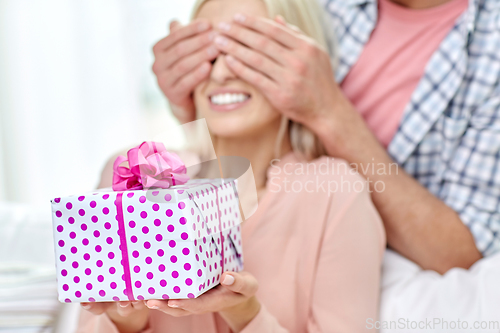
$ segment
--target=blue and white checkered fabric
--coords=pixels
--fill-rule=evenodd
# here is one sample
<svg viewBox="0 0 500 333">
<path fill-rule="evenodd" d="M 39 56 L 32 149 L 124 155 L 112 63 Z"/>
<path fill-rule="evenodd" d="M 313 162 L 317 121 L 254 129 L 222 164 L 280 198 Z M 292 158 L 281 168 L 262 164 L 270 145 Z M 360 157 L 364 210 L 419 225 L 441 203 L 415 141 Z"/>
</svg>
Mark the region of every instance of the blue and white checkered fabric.
<svg viewBox="0 0 500 333">
<path fill-rule="evenodd" d="M 500 250 L 500 0 L 471 0 L 468 9 L 457 21 L 454 27 L 437 50 L 426 67 L 425 73 L 406 108 L 398 131 L 388 148 L 390 155 L 410 174 L 460 215 L 461 219 L 471 230 L 479 249 L 486 257 Z M 358 59 L 377 22 L 378 8 L 376 0 L 320 0 L 331 15 L 335 27 L 339 56 L 339 65 L 336 75 L 338 82 L 342 81 Z"/>
</svg>

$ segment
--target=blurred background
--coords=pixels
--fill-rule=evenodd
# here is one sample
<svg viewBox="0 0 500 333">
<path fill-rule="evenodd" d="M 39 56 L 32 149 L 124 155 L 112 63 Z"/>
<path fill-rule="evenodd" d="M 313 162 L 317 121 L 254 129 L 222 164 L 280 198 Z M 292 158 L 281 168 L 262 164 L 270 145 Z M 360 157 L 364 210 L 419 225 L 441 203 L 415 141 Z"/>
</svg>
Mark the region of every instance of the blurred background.
<svg viewBox="0 0 500 333">
<path fill-rule="evenodd" d="M 80 307 L 62 307 L 57 300 L 52 234 L 50 199 L 90 191 L 97 187 L 103 166 L 113 154 L 135 146 L 144 141 L 168 137 L 167 147 L 176 149 L 185 143 L 176 121 L 170 114 L 166 100 L 158 88 L 152 70 L 153 58 L 152 47 L 159 40 L 167 35 L 169 23 L 174 17 L 187 24 L 194 0 L 0 0 L 0 333 L 58 332 L 71 333 Z"/>
<path fill-rule="evenodd" d="M 112 154 L 136 145 L 145 140 L 152 140 L 161 133 L 177 130 L 175 121 L 169 113 L 167 103 L 157 86 L 151 67 L 153 63 L 152 46 L 167 34 L 169 20 L 176 18 L 187 24 L 194 0 L 87 0 L 83 1 L 61 0 L 0 0 L 0 200 L 33 204 L 42 203 L 47 205 L 51 198 L 93 189 L 97 185 L 102 167 Z M 175 147 L 183 142 L 168 142 Z"/>
</svg>

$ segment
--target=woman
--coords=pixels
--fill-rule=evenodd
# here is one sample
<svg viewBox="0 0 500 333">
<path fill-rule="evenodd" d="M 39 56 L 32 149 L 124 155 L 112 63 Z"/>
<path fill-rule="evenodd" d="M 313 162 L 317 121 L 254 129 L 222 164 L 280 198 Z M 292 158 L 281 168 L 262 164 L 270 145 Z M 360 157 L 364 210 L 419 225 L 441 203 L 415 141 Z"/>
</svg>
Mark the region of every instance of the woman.
<svg viewBox="0 0 500 333">
<path fill-rule="evenodd" d="M 220 285 L 196 299 L 184 300 L 153 300 L 131 303 L 85 304 L 78 332 L 355 332 L 366 331 L 367 320 L 377 318 L 380 267 L 385 243 L 385 237 L 381 221 L 372 203 L 366 185 L 359 191 L 359 185 L 365 181 L 342 161 L 330 161 L 321 156 L 322 149 L 318 139 L 307 129 L 284 118 L 257 89 L 236 77 L 227 67 L 224 56 L 217 53 L 209 79 L 198 85 L 194 93 L 194 101 L 199 116 L 207 120 L 218 156 L 241 156 L 250 160 L 258 191 L 259 206 L 255 214 L 241 225 L 246 272 L 222 274 Z M 274 17 L 279 14 L 325 46 L 314 2 L 303 0 L 238 0 L 199 0 L 195 8 L 195 17 L 208 20 L 215 26 L 240 12 L 259 16 Z M 333 183 L 339 187 L 332 193 L 325 193 L 326 185 L 330 190 Z M 110 179 L 111 169 L 104 172 Z"/>
</svg>

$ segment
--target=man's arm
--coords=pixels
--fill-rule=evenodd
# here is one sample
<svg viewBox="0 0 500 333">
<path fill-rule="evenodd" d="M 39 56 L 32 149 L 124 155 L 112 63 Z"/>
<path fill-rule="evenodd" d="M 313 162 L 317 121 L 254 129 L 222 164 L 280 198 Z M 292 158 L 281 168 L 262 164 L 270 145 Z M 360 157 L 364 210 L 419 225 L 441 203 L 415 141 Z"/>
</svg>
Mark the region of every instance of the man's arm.
<svg viewBox="0 0 500 333">
<path fill-rule="evenodd" d="M 233 23 L 221 25 L 221 31 L 228 38 L 215 40 L 221 52 L 227 54 L 226 61 L 230 68 L 236 75 L 259 88 L 277 109 L 290 118 L 307 126 L 321 138 L 330 155 L 358 164 L 382 163 L 388 166 L 394 162 L 372 134 L 359 114 L 344 96 L 334 79 L 328 54 L 299 32 L 267 19 L 237 15 Z M 382 181 L 385 185 L 385 191 L 373 194 L 373 200 L 381 215 L 387 231 L 389 245 L 424 268 L 443 273 L 454 267 L 468 268 L 481 257 L 472 235 L 454 210 L 433 195 L 401 169 L 398 174 L 384 175 L 372 174 L 359 168 L 360 172 L 372 181 Z"/>
</svg>

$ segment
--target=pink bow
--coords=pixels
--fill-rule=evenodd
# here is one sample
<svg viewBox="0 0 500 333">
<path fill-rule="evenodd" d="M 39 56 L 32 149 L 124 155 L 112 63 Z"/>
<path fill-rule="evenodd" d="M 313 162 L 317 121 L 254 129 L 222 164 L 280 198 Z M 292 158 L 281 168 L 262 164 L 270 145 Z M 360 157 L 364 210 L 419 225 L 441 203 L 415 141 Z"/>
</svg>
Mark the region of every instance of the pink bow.
<svg viewBox="0 0 500 333">
<path fill-rule="evenodd" d="M 127 155 L 128 159 L 123 156 L 119 156 L 114 163 L 113 185 L 112 187 L 114 191 L 122 191 L 148 189 L 153 187 L 166 189 L 172 186 L 184 184 L 190 179 L 186 174 L 186 168 L 179 156 L 174 153 L 168 153 L 162 143 L 150 142 L 145 142 L 140 145 L 128 151 Z M 124 161 L 128 161 L 129 167 L 120 166 Z"/>
</svg>

